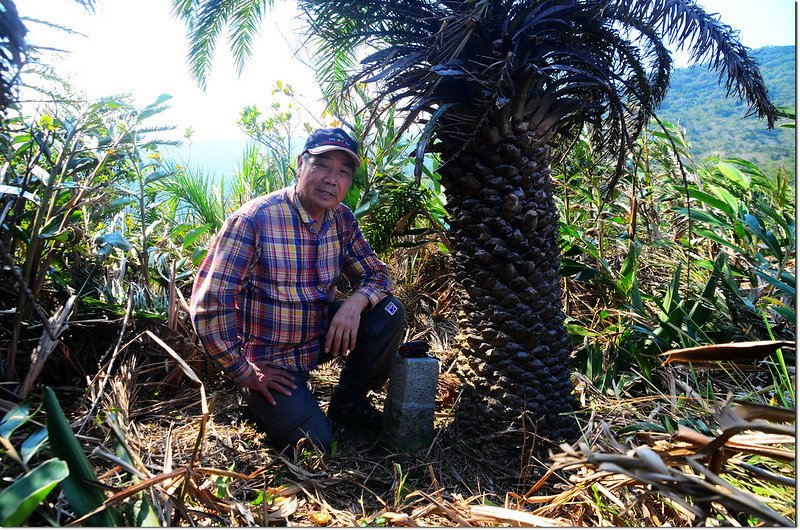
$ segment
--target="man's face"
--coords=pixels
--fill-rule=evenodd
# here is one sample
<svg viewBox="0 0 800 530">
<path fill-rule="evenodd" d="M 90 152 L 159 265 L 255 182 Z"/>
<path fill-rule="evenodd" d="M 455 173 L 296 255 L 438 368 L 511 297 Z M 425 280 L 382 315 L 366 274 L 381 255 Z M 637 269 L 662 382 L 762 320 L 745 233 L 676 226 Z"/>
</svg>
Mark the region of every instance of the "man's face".
<svg viewBox="0 0 800 530">
<path fill-rule="evenodd" d="M 316 220 L 321 220 L 326 210 L 336 207 L 344 198 L 351 184 L 354 171 L 352 159 L 346 152 L 335 150 L 316 155 L 308 154 L 304 161 L 302 154 L 298 159 L 298 176 L 297 191 L 298 197 L 305 210 Z"/>
</svg>

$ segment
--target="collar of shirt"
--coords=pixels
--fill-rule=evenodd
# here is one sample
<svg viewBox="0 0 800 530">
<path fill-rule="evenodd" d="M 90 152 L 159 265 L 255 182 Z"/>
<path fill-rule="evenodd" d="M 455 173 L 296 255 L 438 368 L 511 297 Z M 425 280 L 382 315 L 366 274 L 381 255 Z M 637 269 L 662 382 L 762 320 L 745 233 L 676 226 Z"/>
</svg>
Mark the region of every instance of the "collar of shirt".
<svg viewBox="0 0 800 530">
<path fill-rule="evenodd" d="M 288 195 L 290 202 L 296 209 L 302 221 L 307 227 L 311 228 L 316 222 L 303 207 L 296 192 L 296 184 L 288 190 Z M 332 221 L 335 217 L 339 215 L 341 207 L 340 203 L 334 210 L 326 209 L 323 225 L 326 221 Z"/>
</svg>

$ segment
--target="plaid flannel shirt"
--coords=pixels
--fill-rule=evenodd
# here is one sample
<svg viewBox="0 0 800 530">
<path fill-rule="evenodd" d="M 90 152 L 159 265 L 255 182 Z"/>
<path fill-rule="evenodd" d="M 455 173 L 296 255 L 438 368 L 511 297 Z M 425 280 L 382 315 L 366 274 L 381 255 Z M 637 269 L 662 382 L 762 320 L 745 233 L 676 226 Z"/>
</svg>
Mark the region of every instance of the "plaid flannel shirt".
<svg viewBox="0 0 800 530">
<path fill-rule="evenodd" d="M 192 293 L 190 310 L 195 327 L 207 353 L 235 380 L 242 380 L 253 371 L 248 361 L 268 361 L 277 366 L 299 371 L 309 371 L 318 365 L 319 340 L 328 329 L 327 308 L 335 298 L 339 279 L 343 275 L 354 289 L 368 298 L 373 307 L 392 291 L 387 266 L 379 260 L 366 241 L 351 210 L 343 205 L 328 211 L 318 231 L 310 230 L 315 222 L 302 207 L 292 186 L 248 202 L 228 218 L 213 242 L 197 274 Z"/>
</svg>

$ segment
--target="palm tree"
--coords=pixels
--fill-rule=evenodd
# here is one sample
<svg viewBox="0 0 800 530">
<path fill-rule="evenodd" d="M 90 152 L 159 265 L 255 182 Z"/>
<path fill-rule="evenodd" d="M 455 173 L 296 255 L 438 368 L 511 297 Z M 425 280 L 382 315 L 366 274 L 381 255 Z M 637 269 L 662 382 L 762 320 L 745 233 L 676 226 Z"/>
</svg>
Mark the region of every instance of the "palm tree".
<svg viewBox="0 0 800 530">
<path fill-rule="evenodd" d="M 26 47 L 25 37 L 27 30 L 20 18 L 14 2 L 10 0 L 0 0 L 0 113 L 4 112 L 7 107 L 15 100 L 13 89 L 18 80 L 19 72 L 22 68 L 25 59 Z"/>
<path fill-rule="evenodd" d="M 773 125 L 776 114 L 756 64 L 733 30 L 689 0 L 300 0 L 313 33 L 320 43 L 322 76 L 334 82 L 358 52 L 370 52 L 348 79 L 376 84 L 379 96 L 370 109 L 384 109 L 386 101 L 405 110 L 405 127 L 414 122 L 427 122 L 418 153 L 434 151 L 440 153 L 442 182 L 446 189 L 457 275 L 467 294 L 460 317 L 464 358 L 461 369 L 474 392 L 465 392 L 461 416 L 485 432 L 503 432 L 518 440 L 525 418 L 540 422 L 538 432 L 553 440 L 576 439 L 576 422 L 567 414 L 574 409 L 569 376 L 570 344 L 565 332 L 557 239 L 558 217 L 554 204 L 551 164 L 588 128 L 595 146 L 616 158 L 616 171 L 608 184 L 609 193 L 624 170 L 625 156 L 666 95 L 673 63 L 665 43 L 672 42 L 719 73 L 729 93 L 749 103 L 749 110 Z"/>
<path fill-rule="evenodd" d="M 19 81 L 20 74 L 26 62 L 31 60 L 36 61 L 36 57 L 31 58 L 31 51 L 36 51 L 36 46 L 30 46 L 26 39 L 28 31 L 25 25 L 25 17 L 20 17 L 14 0 L 0 0 L 0 116 L 4 113 L 9 106 L 13 105 L 16 101 L 15 89 Z M 95 0 L 75 0 L 89 12 L 93 12 Z"/>
</svg>

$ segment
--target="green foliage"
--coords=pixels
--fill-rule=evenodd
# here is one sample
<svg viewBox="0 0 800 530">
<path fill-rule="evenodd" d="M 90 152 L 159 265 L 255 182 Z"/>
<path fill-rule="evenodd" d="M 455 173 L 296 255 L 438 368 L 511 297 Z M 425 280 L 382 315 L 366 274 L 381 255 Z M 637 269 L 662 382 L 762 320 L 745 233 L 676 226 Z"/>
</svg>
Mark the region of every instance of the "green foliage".
<svg viewBox="0 0 800 530">
<path fill-rule="evenodd" d="M 240 73 L 251 53 L 252 38 L 256 34 L 262 17 L 267 7 L 272 5 L 272 0 L 259 0 L 242 2 L 230 0 L 172 0 L 173 13 L 186 22 L 190 44 L 189 57 L 193 75 L 203 89 L 205 88 L 206 78 L 210 70 L 217 40 L 227 27 L 230 31 L 229 39 L 237 67 Z"/>
<path fill-rule="evenodd" d="M 668 349 L 720 342 L 769 339 L 776 334 L 791 339 L 794 335 L 796 297 L 793 267 L 796 252 L 794 190 L 787 171 L 779 169 L 766 174 L 749 161 L 710 157 L 701 164 L 694 164 L 683 130 L 664 122 L 665 130 L 653 130 L 642 138 L 635 153 L 627 161 L 628 173 L 608 202 L 602 185 L 614 162 L 597 158 L 587 142 L 577 142 L 556 178 L 562 193 L 562 270 L 567 282 L 568 329 L 577 345 L 576 364 L 601 388 L 613 388 L 640 377 L 648 379 L 661 363 L 660 354 Z M 786 377 L 776 377 L 775 394 L 791 394 L 792 382 Z M 680 152 L 683 169 L 678 165 L 672 150 Z M 776 374 L 780 374 L 781 359 L 775 359 Z"/>
<path fill-rule="evenodd" d="M 4 121 L 0 130 L 0 156 L 4 159 L 3 186 L 0 190 L 0 240 L 6 264 L 11 260 L 20 265 L 12 274 L 8 268 L 2 275 L 13 279 L 16 289 L 12 291 L 17 306 L 7 297 L 8 306 L 17 308 L 5 374 L 8 379 L 15 379 L 17 347 L 28 329 L 25 325 L 33 314 L 42 321 L 45 310 L 36 301 L 47 289 L 55 289 L 56 297 L 47 297 L 54 303 L 67 298 L 72 290 L 82 297 L 103 298 L 102 293 L 122 278 L 97 274 L 100 268 L 130 261 L 136 265 L 144 293 L 150 292 L 148 264 L 150 251 L 160 218 L 158 209 L 152 207 L 156 191 L 154 186 L 166 173 L 157 150 L 159 146 L 174 143 L 157 137 L 172 127 L 150 126 L 147 121 L 164 110 L 168 95 L 162 95 L 149 105 L 139 110 L 124 98 L 107 98 L 77 106 L 66 99 L 43 108 L 38 115 L 18 115 Z"/>
<path fill-rule="evenodd" d="M 782 126 L 768 131 L 763 123 L 752 116 L 746 117 L 747 111 L 746 105 L 740 101 L 726 98 L 725 90 L 718 85 L 716 74 L 699 65 L 686 68 L 677 68 L 672 77 L 669 91 L 658 112 L 659 116 L 685 127 L 688 135 L 692 140 L 692 149 L 698 160 L 715 154 L 722 158 L 737 157 L 749 160 L 767 172 L 783 167 L 789 169 L 795 166 L 794 132 Z M 771 46 L 754 50 L 753 55 L 757 60 L 771 98 L 777 107 L 794 107 L 796 94 L 795 69 L 795 46 Z"/>
<path fill-rule="evenodd" d="M 234 181 L 234 197 L 240 196 L 236 203 L 241 204 L 252 198 L 288 186 L 294 177 L 295 157 L 298 153 L 297 137 L 302 129 L 307 133 L 313 128 L 306 122 L 301 123 L 301 116 L 304 111 L 291 85 L 278 80 L 271 92 L 274 99 L 266 116 L 255 106 L 247 106 L 240 112 L 239 127 L 263 150 L 254 146 L 247 149 Z"/>
<path fill-rule="evenodd" d="M 9 527 L 15 527 L 22 526 L 34 511 L 54 488 L 69 475 L 67 464 L 61 460 L 54 458 L 41 464 L 18 479 L 9 487 L 0 492 L 0 526 Z"/>
<path fill-rule="evenodd" d="M 30 403 L 26 401 L 12 408 L 0 421 L 0 443 L 4 450 L 4 454 L 16 463 L 23 470 L 23 474 L 15 478 L 12 483 L 0 492 L 0 526 L 9 527 L 22 526 L 56 486 L 68 475 L 67 464 L 62 460 L 52 458 L 36 465 L 33 469 L 29 465 L 32 459 L 42 448 L 47 438 L 47 429 L 40 429 L 25 438 L 17 449 L 11 440 L 13 434 L 21 427 L 28 423 L 35 413 L 30 411 Z M 4 464 L 4 476 L 13 477 L 13 472 Z"/>
<path fill-rule="evenodd" d="M 50 442 L 50 447 L 54 455 L 66 462 L 69 467 L 69 476 L 64 479 L 62 486 L 65 496 L 76 516 L 81 517 L 102 506 L 106 496 L 96 485 L 97 477 L 69 424 L 52 389 L 47 387 L 43 396 L 43 401 L 47 417 L 47 426 Z M 92 526 L 122 526 L 122 520 L 115 508 L 109 508 L 87 518 L 87 523 Z"/>
</svg>

